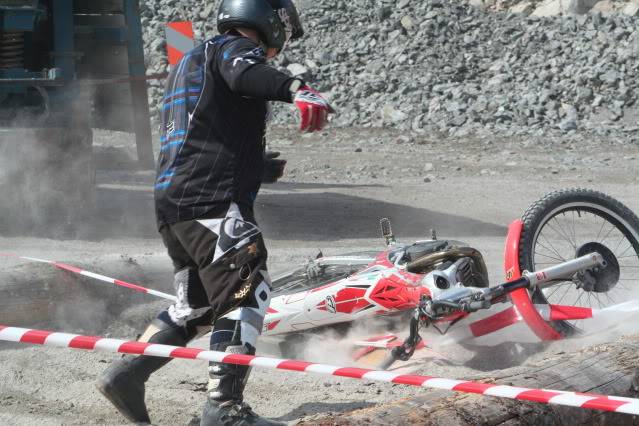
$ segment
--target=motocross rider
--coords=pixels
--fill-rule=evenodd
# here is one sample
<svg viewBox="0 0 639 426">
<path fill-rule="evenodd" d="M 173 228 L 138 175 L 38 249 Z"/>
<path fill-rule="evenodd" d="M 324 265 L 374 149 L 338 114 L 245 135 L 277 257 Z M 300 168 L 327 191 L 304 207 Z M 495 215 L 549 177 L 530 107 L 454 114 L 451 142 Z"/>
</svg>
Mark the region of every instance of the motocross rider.
<svg viewBox="0 0 639 426">
<path fill-rule="evenodd" d="M 161 144 L 155 188 L 155 200 L 158 228 L 174 266 L 177 301 L 158 315 L 138 340 L 142 342 L 182 346 L 213 327 L 210 343 L 211 350 L 240 354 L 253 354 L 270 300 L 270 281 L 266 268 L 267 253 L 253 213 L 253 204 L 262 180 L 275 181 L 282 175 L 285 161 L 275 158 L 277 154 L 265 155 L 264 135 L 269 101 L 294 102 L 301 114 L 301 131 L 322 130 L 332 109 L 322 97 L 299 78 L 293 78 L 266 64 L 266 60 L 276 56 L 289 40 L 301 38 L 304 32 L 292 0 L 222 0 L 217 16 L 217 26 L 220 33 L 187 53 L 169 74 L 161 110 Z M 150 423 L 144 399 L 145 383 L 151 374 L 167 363 L 170 359 L 140 355 L 122 357 L 111 364 L 98 380 L 98 389 L 130 420 L 137 423 Z M 258 425 L 279 424 L 258 417 L 242 399 L 250 368 L 210 362 L 208 394 L 200 425 Z"/>
</svg>

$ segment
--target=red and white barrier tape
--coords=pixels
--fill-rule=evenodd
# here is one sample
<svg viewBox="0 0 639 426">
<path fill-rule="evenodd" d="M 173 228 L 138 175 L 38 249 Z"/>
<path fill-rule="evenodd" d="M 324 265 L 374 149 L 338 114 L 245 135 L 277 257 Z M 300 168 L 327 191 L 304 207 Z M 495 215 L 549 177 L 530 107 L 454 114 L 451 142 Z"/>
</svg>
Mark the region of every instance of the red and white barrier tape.
<svg viewBox="0 0 639 426">
<path fill-rule="evenodd" d="M 571 320 L 577 320 L 602 317 L 608 314 L 613 314 L 634 313 L 639 311 L 639 301 L 635 300 L 631 300 L 626 302 L 598 309 L 594 308 L 581 307 L 575 306 L 536 304 L 535 307 L 543 319 L 548 321 Z"/>
<path fill-rule="evenodd" d="M 163 298 L 174 302 L 178 299 L 175 296 L 159 291 L 143 287 L 139 285 L 87 271 L 77 267 L 63 263 L 49 260 L 3 253 L 2 256 L 12 257 L 42 263 L 46 263 L 54 266 L 59 269 L 65 270 L 74 273 L 101 281 L 130 289 L 135 291 L 144 293 Z"/>
<path fill-rule="evenodd" d="M 416 375 L 407 375 L 390 372 L 348 367 L 342 367 L 291 360 L 235 354 L 198 349 L 88 336 L 4 326 L 0 325 L 0 340 L 107 352 L 202 360 L 232 364 L 319 374 L 400 384 L 470 393 L 551 404 L 631 414 L 639 414 L 639 399 L 583 393 L 527 388 Z"/>
<path fill-rule="evenodd" d="M 608 315 L 629 314 L 639 312 L 639 299 L 626 302 L 599 309 L 566 305 L 542 304 L 535 304 L 534 307 L 540 315 L 541 318 L 546 321 L 560 321 L 581 320 L 595 318 L 602 318 Z M 514 305 L 504 310 L 485 318 L 473 322 L 467 325 L 460 324 L 457 328 L 451 330 L 447 335 L 457 341 L 461 341 L 486 335 L 522 321 L 523 317 Z"/>
</svg>

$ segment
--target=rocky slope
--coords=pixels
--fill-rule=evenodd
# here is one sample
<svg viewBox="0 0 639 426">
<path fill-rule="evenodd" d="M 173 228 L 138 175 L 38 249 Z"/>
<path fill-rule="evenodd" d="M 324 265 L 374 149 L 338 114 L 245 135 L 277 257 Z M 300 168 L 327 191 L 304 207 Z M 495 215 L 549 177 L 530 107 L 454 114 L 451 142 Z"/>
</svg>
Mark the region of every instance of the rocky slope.
<svg viewBox="0 0 639 426">
<path fill-rule="evenodd" d="M 342 0 L 302 0 L 298 2 L 308 35 L 303 40 L 294 43 L 278 58 L 277 65 L 292 73 L 301 75 L 329 97 L 338 111 L 333 124 L 344 126 L 386 126 L 444 136 L 462 137 L 470 134 L 499 135 L 583 132 L 607 135 L 611 133 L 629 139 L 639 139 L 639 82 L 635 77 L 639 69 L 639 17 L 593 12 L 587 14 L 543 17 L 505 11 L 487 11 L 463 1 L 443 0 L 416 1 Z M 165 70 L 163 23 L 173 20 L 193 20 L 198 40 L 215 34 L 215 13 L 218 3 L 169 0 L 144 0 L 144 12 L 149 72 Z M 292 121 L 294 112 L 289 106 L 278 106 L 275 119 L 280 122 Z M 154 106 L 162 93 L 159 81 L 151 90 Z"/>
</svg>

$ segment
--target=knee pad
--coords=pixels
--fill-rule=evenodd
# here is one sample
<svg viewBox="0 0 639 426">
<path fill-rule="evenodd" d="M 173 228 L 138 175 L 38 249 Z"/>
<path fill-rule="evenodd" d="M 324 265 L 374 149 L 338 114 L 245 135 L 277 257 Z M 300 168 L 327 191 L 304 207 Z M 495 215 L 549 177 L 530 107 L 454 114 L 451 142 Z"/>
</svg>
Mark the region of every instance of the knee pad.
<svg viewBox="0 0 639 426">
<path fill-rule="evenodd" d="M 171 322 L 167 322 L 162 318 L 165 318 L 166 311 L 164 311 L 155 319 L 149 324 L 143 333 L 138 339 L 138 341 L 148 343 L 154 343 L 171 345 L 184 346 L 193 338 L 185 327 L 181 327 L 176 325 Z"/>
<path fill-rule="evenodd" d="M 184 346 L 193 339 L 208 333 L 211 329 L 211 320 L 214 314 L 210 309 L 199 317 L 183 322 L 183 325 L 179 325 L 173 321 L 169 312 L 169 308 L 161 313 L 152 321 L 138 340 L 142 342 L 167 344 L 171 345 Z"/>
<path fill-rule="evenodd" d="M 264 318 L 270 302 L 271 289 L 266 280 L 262 280 L 255 290 L 245 301 L 244 305 L 221 318 L 218 321 L 227 320 L 231 320 L 240 324 L 240 333 L 239 340 L 243 344 L 248 344 L 255 348 L 258 336 L 261 334 Z M 214 329 L 217 329 L 217 321 Z"/>
</svg>

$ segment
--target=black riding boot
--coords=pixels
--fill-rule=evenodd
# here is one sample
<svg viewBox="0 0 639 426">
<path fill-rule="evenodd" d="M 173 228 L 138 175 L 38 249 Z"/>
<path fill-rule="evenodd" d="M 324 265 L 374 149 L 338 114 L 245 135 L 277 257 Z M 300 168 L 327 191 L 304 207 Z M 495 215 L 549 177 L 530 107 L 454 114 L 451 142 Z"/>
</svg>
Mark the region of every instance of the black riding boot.
<svg viewBox="0 0 639 426">
<path fill-rule="evenodd" d="M 211 362 L 209 366 L 209 393 L 202 414 L 200 426 L 280 426 L 285 424 L 268 420 L 260 417 L 254 413 L 249 405 L 243 402 L 243 392 L 250 373 L 251 367 Z M 239 339 L 240 331 L 240 321 L 233 321 L 235 330 L 231 332 L 234 337 L 230 341 L 211 344 L 211 350 L 224 351 L 229 353 L 255 355 L 255 348 L 248 343 L 243 345 Z M 218 329 L 220 324 L 216 323 L 214 331 Z"/>
<path fill-rule="evenodd" d="M 142 355 L 138 356 L 125 355 L 111 364 L 100 376 L 96 385 L 99 391 L 130 421 L 139 424 L 149 424 L 150 420 L 145 402 L 145 383 L 151 374 L 169 362 L 170 358 L 155 357 Z M 149 326 L 139 341 L 145 342 L 181 346 L 185 346 L 194 336 L 187 335 L 185 328 L 168 324 L 156 318 Z"/>
</svg>

